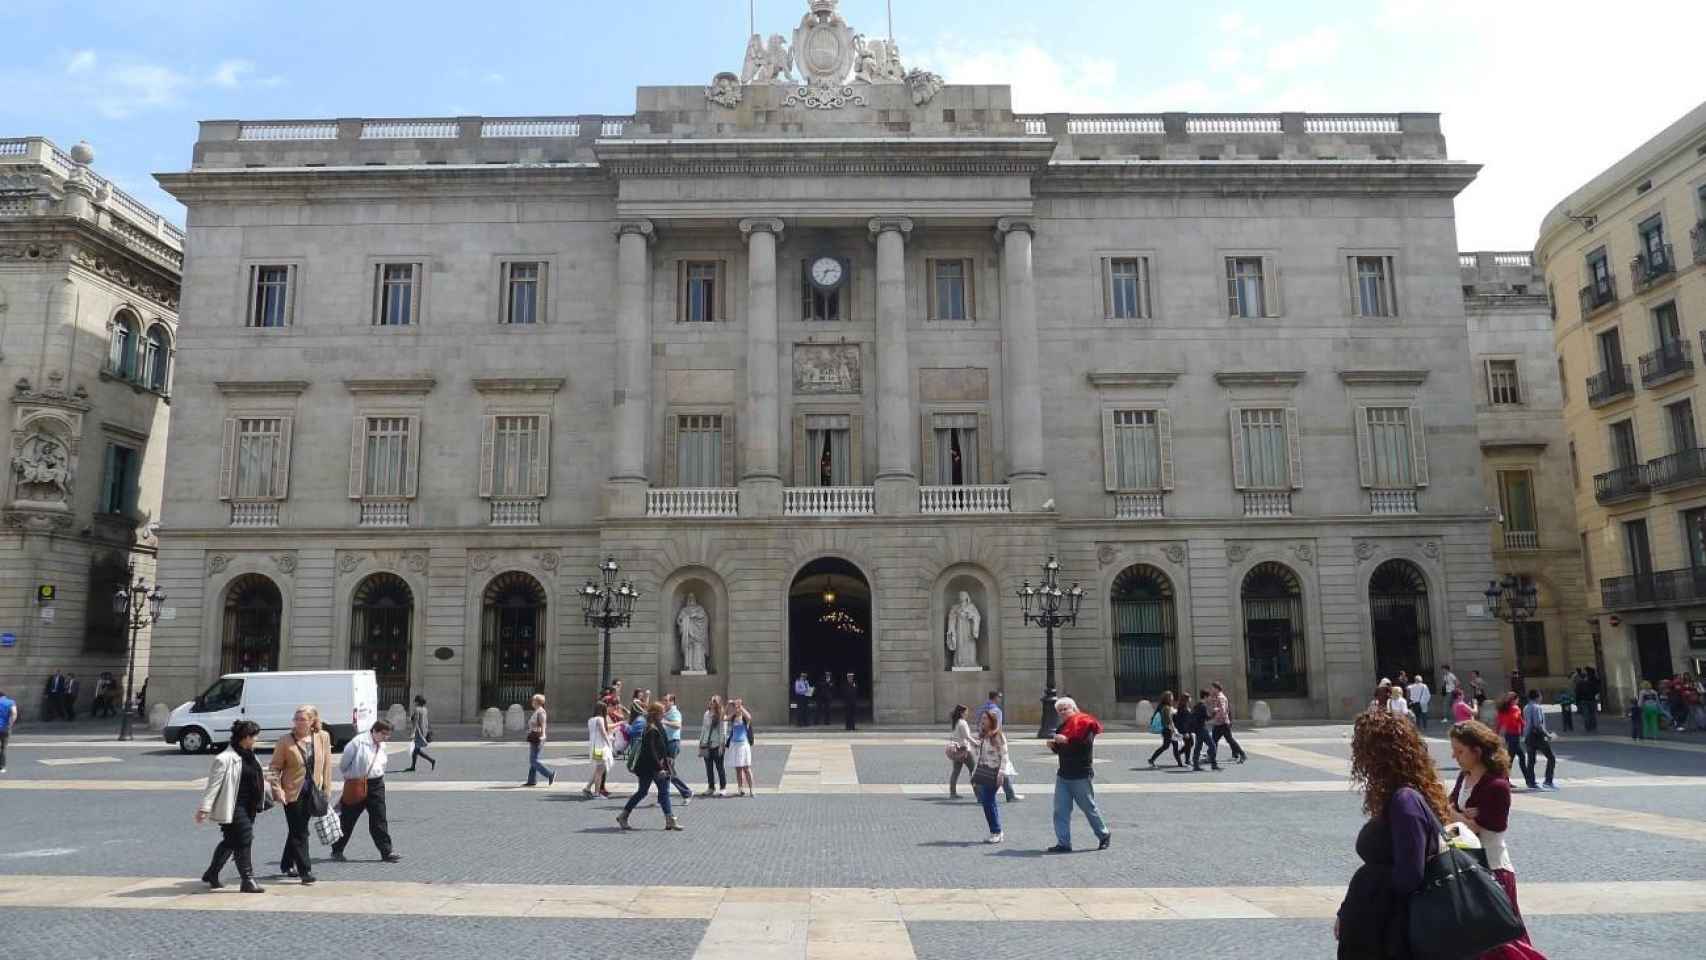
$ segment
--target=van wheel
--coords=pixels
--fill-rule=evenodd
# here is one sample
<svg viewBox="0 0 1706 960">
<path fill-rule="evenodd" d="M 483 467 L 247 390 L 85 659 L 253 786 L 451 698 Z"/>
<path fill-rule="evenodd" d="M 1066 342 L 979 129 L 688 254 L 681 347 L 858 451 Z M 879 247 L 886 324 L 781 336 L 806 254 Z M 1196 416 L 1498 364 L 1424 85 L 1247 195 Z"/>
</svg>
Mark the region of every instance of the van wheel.
<svg viewBox="0 0 1706 960">
<path fill-rule="evenodd" d="M 206 733 L 197 728 L 189 728 L 181 733 L 178 745 L 181 752 L 188 754 L 198 754 L 204 752 L 209 745 L 209 739 Z"/>
</svg>

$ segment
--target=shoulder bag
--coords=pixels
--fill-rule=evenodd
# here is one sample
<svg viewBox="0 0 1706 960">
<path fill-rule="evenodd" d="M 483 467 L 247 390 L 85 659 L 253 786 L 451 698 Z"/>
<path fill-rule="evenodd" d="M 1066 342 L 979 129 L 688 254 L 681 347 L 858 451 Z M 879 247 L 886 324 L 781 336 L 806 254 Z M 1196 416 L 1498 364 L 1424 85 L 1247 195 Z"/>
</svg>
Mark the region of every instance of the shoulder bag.
<svg viewBox="0 0 1706 960">
<path fill-rule="evenodd" d="M 1498 946 L 1518 939 L 1525 934 L 1525 927 L 1505 891 L 1493 874 L 1467 851 L 1451 844 L 1443 835 L 1437 819 L 1430 814 L 1437 845 L 1444 848 L 1426 863 L 1421 887 L 1409 899 L 1408 937 L 1414 960 L 1470 960 Z"/>
<path fill-rule="evenodd" d="M 363 805 L 368 797 L 368 786 L 366 773 L 362 777 L 346 779 L 343 783 L 340 799 L 340 806 L 344 808 L 351 808 Z M 375 762 L 370 761 L 367 772 L 371 773 Z M 384 749 L 376 744 L 374 749 Z"/>
<path fill-rule="evenodd" d="M 1149 732 L 1155 734 L 1163 733 L 1165 728 L 1161 711 L 1158 708 L 1152 715 L 1149 725 Z"/>
<path fill-rule="evenodd" d="M 307 808 L 311 815 L 317 817 L 326 815 L 328 811 L 328 800 L 323 790 L 316 785 L 314 778 L 314 771 L 309 763 L 299 741 L 292 741 L 304 766 L 304 779 L 298 799 L 307 803 Z M 319 758 L 318 751 L 315 756 L 316 763 Z"/>
</svg>

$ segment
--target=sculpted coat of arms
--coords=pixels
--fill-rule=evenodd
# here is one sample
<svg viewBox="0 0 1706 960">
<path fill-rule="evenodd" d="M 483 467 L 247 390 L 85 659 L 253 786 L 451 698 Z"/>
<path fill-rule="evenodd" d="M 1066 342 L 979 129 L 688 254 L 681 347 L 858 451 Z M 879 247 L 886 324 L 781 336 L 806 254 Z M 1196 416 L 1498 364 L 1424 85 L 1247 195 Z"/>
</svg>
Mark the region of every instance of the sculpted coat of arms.
<svg viewBox="0 0 1706 960">
<path fill-rule="evenodd" d="M 707 101 L 732 109 L 741 102 L 743 86 L 759 84 L 793 85 L 782 104 L 813 109 L 833 109 L 845 106 L 866 106 L 861 86 L 905 83 L 915 105 L 924 105 L 943 87 L 942 77 L 928 71 L 904 69 L 894 40 L 870 38 L 855 32 L 837 12 L 838 0 L 808 0 L 808 10 L 793 33 L 791 48 L 781 34 L 772 34 L 767 40 L 755 32 L 749 39 L 742 71 L 738 76 L 727 72 L 717 74 L 705 89 Z"/>
</svg>

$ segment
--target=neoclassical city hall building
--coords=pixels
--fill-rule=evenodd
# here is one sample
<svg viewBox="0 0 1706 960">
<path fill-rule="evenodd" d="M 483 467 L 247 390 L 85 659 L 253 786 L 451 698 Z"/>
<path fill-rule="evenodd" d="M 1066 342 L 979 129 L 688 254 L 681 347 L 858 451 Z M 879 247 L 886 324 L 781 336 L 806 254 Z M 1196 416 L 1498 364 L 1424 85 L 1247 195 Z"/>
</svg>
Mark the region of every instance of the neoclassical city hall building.
<svg viewBox="0 0 1706 960">
<path fill-rule="evenodd" d="M 1437 115 L 1014 114 L 1007 85 L 950 85 L 843 22 L 832 0 L 814 0 L 792 35 L 750 44 L 744 69 L 696 86 L 640 86 L 632 116 L 205 121 L 189 169 L 158 178 L 190 211 L 160 570 L 177 617 L 154 628 L 150 698 L 178 702 L 228 670 L 373 667 L 387 704 L 423 693 L 441 718 L 471 718 L 539 691 L 576 713 L 601 683 L 604 636 L 585 624 L 580 588 L 608 556 L 641 592 L 630 623 L 610 633 L 610 668 L 632 688 L 743 695 L 763 722 L 785 722 L 792 676 L 855 673 L 865 711 L 881 723 L 926 723 L 999 687 L 1019 719 L 1036 720 L 1048 646 L 1015 595 L 1051 555 L 1087 593 L 1080 615 L 1053 640 L 1061 691 L 1126 723 L 1137 700 L 1222 680 L 1242 713 L 1260 699 L 1279 717 L 1347 717 L 1363 707 L 1379 674 L 1451 665 L 1498 675 L 1503 651 L 1481 593 L 1493 575 L 1452 204 L 1478 167 L 1448 158 Z M 706 670 L 683 670 L 683 606 L 704 608 Z"/>
</svg>

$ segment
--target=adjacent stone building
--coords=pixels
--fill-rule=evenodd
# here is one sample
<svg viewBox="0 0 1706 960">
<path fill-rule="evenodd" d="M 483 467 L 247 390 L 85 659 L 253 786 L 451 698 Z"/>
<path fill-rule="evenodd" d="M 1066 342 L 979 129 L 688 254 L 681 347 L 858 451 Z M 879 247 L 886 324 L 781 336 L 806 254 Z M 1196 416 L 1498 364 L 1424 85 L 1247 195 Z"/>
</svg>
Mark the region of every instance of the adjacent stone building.
<svg viewBox="0 0 1706 960">
<path fill-rule="evenodd" d="M 956 86 L 901 64 L 894 46 L 855 36 L 828 0 L 815 0 L 792 37 L 750 46 L 746 68 L 701 87 L 640 87 L 633 116 L 205 122 L 189 169 L 158 178 L 190 207 L 189 305 L 161 575 L 179 616 L 158 628 L 152 673 L 158 695 L 182 700 L 228 669 L 375 666 L 390 702 L 423 692 L 442 716 L 470 717 L 540 689 L 573 712 L 600 683 L 602 638 L 584 623 L 580 586 L 610 556 L 643 592 L 630 624 L 611 635 L 612 670 L 632 687 L 743 694 L 765 722 L 782 722 L 792 675 L 855 674 L 865 708 L 883 722 L 935 722 L 989 688 L 1005 689 L 1017 718 L 1034 722 L 1048 663 L 1044 631 L 1023 621 L 1017 592 L 1051 555 L 1089 594 L 1077 622 L 1053 638 L 1060 686 L 1094 709 L 1122 716 L 1137 699 L 1223 679 L 1241 710 L 1260 698 L 1280 717 L 1350 716 L 1384 671 L 1502 666 L 1499 636 L 1479 607 L 1492 567 L 1452 204 L 1478 168 L 1449 159 L 1436 115 L 1015 115 L 1007 86 Z M 709 628 L 706 672 L 684 669 L 680 613 L 692 595 Z M 974 651 L 947 648 L 949 616 L 964 594 L 978 611 Z"/>
<path fill-rule="evenodd" d="M 1536 252 L 1558 308 L 1555 341 L 1559 368 L 1567 386 L 1564 418 L 1583 480 L 1575 502 L 1588 574 L 1588 599 L 1607 658 L 1620 665 L 1613 678 L 1625 693 L 1639 683 L 1706 667 L 1706 446 L 1700 439 L 1696 356 L 1706 332 L 1706 104 L 1702 104 L 1560 202 L 1542 222 Z"/>
<path fill-rule="evenodd" d="M 78 675 L 80 705 L 88 705 L 101 671 L 112 671 L 122 684 L 128 635 L 112 610 L 112 595 L 132 574 L 152 581 L 178 327 L 178 283 L 183 264 L 183 232 L 90 169 L 94 153 L 86 143 L 62 150 L 46 139 L 0 139 L 0 380 L 7 386 L 9 442 L 0 507 L 0 687 L 19 700 L 23 715 L 38 717 L 45 681 L 58 670 Z M 137 652 L 138 682 L 146 676 L 149 631 L 143 630 Z"/>
</svg>

